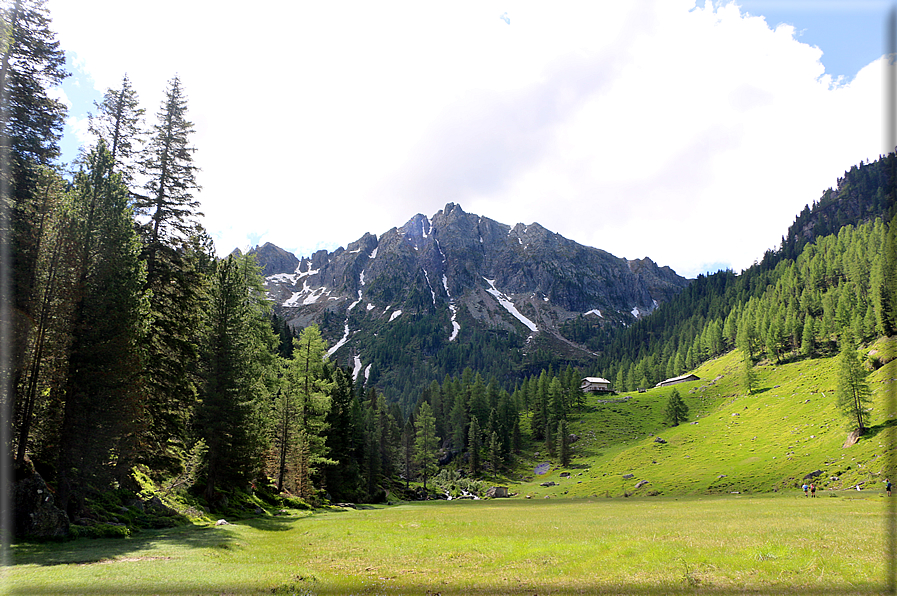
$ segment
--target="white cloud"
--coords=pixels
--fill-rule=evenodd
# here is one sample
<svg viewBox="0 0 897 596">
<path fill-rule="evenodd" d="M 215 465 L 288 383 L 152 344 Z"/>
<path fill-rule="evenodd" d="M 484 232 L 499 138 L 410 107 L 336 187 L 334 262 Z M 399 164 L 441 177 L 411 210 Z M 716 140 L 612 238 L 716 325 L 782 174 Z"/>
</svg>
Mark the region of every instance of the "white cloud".
<svg viewBox="0 0 897 596">
<path fill-rule="evenodd" d="M 274 3 L 263 14 L 252 9 L 228 10 L 210 2 L 124 3 L 112 0 L 50 1 L 50 7 L 63 49 L 74 51 L 101 91 L 128 73 L 152 120 L 169 77 L 178 72 L 187 91 L 203 191 L 199 198 L 220 252 L 265 240 L 306 253 L 349 243 L 366 232 L 381 233 L 420 212 L 430 215 L 451 200 L 471 211 L 511 224 L 537 222 L 567 237 L 630 258 L 646 256 L 692 276 L 708 261 L 743 268 L 776 244 L 800 209 L 820 196 L 851 165 L 880 153 L 881 64 L 868 65 L 849 85 L 839 85 L 823 74 L 820 49 L 796 42 L 791 26 L 770 30 L 763 18 L 745 18 L 733 4 L 716 8 L 686 0 L 625 3 L 460 2 L 456 3 Z"/>
<path fill-rule="evenodd" d="M 95 138 L 89 131 L 89 117 L 79 117 L 69 115 L 66 120 L 66 126 L 70 127 L 71 131 L 76 137 L 81 145 L 84 146 L 93 143 Z"/>
</svg>

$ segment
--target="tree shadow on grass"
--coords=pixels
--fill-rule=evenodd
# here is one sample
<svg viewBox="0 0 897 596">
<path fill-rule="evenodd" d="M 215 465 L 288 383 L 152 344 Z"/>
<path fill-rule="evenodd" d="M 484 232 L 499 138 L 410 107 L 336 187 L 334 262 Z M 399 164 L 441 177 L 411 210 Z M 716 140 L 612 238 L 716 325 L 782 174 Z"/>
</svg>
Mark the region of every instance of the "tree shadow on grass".
<svg viewBox="0 0 897 596">
<path fill-rule="evenodd" d="M 591 466 L 587 464 L 582 464 L 579 463 L 575 464 L 570 464 L 567 468 L 572 470 L 589 469 Z"/>
<path fill-rule="evenodd" d="M 161 530 L 146 530 L 126 538 L 105 538 L 97 539 L 83 538 L 62 542 L 24 542 L 13 545 L 12 550 L 13 565 L 38 565 L 42 566 L 95 563 L 114 559 L 144 550 L 149 552 L 155 545 L 176 544 L 193 548 L 231 548 L 235 542 L 234 534 L 225 527 L 188 525 Z"/>
<path fill-rule="evenodd" d="M 897 426 L 897 419 L 891 419 L 882 423 L 868 428 L 865 433 L 861 436 L 861 440 L 869 439 L 874 437 L 880 433 L 887 428 Z"/>
<path fill-rule="evenodd" d="M 306 518 L 302 517 L 282 516 L 277 516 L 273 517 L 260 517 L 241 520 L 241 524 L 246 525 L 255 529 L 268 532 L 285 531 L 292 529 L 293 525 L 298 521 Z"/>
</svg>

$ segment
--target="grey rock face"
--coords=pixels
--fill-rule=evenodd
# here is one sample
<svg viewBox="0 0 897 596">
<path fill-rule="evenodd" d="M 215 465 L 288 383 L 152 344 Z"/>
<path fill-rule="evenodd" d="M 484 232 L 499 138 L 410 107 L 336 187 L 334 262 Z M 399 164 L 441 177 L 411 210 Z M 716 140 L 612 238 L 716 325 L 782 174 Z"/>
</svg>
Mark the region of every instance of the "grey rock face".
<svg viewBox="0 0 897 596">
<path fill-rule="evenodd" d="M 247 254 L 255 255 L 257 260 L 260 265 L 265 276 L 281 273 L 292 272 L 299 263 L 299 259 L 293 254 L 270 243 L 265 243 L 264 245 L 251 249 Z"/>
<path fill-rule="evenodd" d="M 15 537 L 20 538 L 53 539 L 63 538 L 69 535 L 69 520 L 66 514 L 55 505 L 55 499 L 42 477 L 32 470 L 14 483 L 14 505 Z"/>
<path fill-rule="evenodd" d="M 418 213 L 403 225 L 379 235 L 367 234 L 345 247 L 331 252 L 323 250 L 300 260 L 270 244 L 253 249 L 267 277 L 267 289 L 278 310 L 294 328 L 317 322 L 333 350 L 332 355 L 345 362 L 355 358 L 356 366 L 366 366 L 365 351 L 373 347 L 388 325 L 402 325 L 412 321 L 438 336 L 441 343 L 460 341 L 474 330 L 516 337 L 516 345 L 529 345 L 532 339 L 541 347 L 572 358 L 591 358 L 594 354 L 561 334 L 563 324 L 579 317 L 595 325 L 629 325 L 683 289 L 690 282 L 647 258 L 629 261 L 565 238 L 537 224 L 511 226 L 468 212 L 451 202 L 430 218 Z"/>
</svg>

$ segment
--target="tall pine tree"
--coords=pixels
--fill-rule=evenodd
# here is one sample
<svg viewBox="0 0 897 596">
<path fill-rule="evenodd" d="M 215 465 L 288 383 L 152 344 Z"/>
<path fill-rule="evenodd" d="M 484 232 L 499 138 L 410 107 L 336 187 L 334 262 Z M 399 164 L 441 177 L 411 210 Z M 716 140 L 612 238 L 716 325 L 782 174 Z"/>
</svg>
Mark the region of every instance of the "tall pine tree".
<svg viewBox="0 0 897 596">
<path fill-rule="evenodd" d="M 105 143 L 111 154 L 115 165 L 115 171 L 121 173 L 124 180 L 128 185 L 132 184 L 136 172 L 137 162 L 142 142 L 144 109 L 140 107 L 138 97 L 126 73 L 124 74 L 120 89 L 108 89 L 101 103 L 95 103 L 97 114 L 89 114 L 89 130 Z"/>
<path fill-rule="evenodd" d="M 70 505 L 69 512 L 77 514 L 89 487 L 100 489 L 126 477 L 134 460 L 141 404 L 139 345 L 146 312 L 143 285 L 144 270 L 139 258 L 139 247 L 128 202 L 127 190 L 118 174 L 114 174 L 112 157 L 102 141 L 87 157 L 87 169 L 76 175 L 72 201 L 72 231 L 76 238 L 76 255 L 71 328 L 71 343 L 58 462 L 58 501 L 63 508 Z"/>
<path fill-rule="evenodd" d="M 196 403 L 199 372 L 194 365 L 199 355 L 196 330 L 201 326 L 205 284 L 211 244 L 198 222 L 198 203 L 192 195 L 198 189 L 189 138 L 194 126 L 187 118 L 187 101 L 178 78 L 174 77 L 170 82 L 140 166 L 140 173 L 146 178 L 145 195 L 134 202 L 142 217 L 141 234 L 147 271 L 145 287 L 151 292 L 151 309 L 146 342 L 146 383 L 148 392 L 147 427 L 143 449 L 144 458 L 152 468 L 172 471 L 180 466 L 179 450 L 182 437 L 186 434 Z"/>
<path fill-rule="evenodd" d="M 7 404 L 14 389 L 17 401 L 22 400 L 20 378 L 24 372 L 25 354 L 38 308 L 35 286 L 46 215 L 41 179 L 46 168 L 54 164 L 59 155 L 58 141 L 61 136 L 66 111 L 63 103 L 50 95 L 50 90 L 59 85 L 66 76 L 64 54 L 50 27 L 50 18 L 44 0 L 18 0 L 0 6 L 2 64 L 0 69 L 0 201 L 0 333 L 1 399 Z"/>
<path fill-rule="evenodd" d="M 275 378 L 275 358 L 277 340 L 268 321 L 270 303 L 266 300 L 260 272 L 252 257 L 232 255 L 217 264 L 211 283 L 206 336 L 204 340 L 202 401 L 196 420 L 197 436 L 206 443 L 204 474 L 206 499 L 213 504 L 217 499 L 220 488 L 246 487 L 261 472 L 262 457 L 267 445 L 266 412 Z"/>
</svg>

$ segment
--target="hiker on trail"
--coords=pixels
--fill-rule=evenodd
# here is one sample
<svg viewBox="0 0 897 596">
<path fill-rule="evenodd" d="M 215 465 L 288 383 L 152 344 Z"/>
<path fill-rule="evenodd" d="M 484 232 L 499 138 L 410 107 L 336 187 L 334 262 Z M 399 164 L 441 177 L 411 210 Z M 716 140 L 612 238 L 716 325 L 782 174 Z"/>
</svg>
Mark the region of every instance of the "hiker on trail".
<svg viewBox="0 0 897 596">
<path fill-rule="evenodd" d="M 889 497 L 891 496 L 892 484 L 890 480 L 886 478 L 885 482 L 886 484 L 886 488 L 885 486 L 887 496 Z"/>
<path fill-rule="evenodd" d="M 807 484 L 803 484 L 802 489 L 804 493 L 805 497 L 809 497 L 808 492 L 809 487 Z"/>
<path fill-rule="evenodd" d="M 815 497 L 816 487 L 815 483 L 811 483 L 810 486 L 811 497 Z"/>
</svg>

